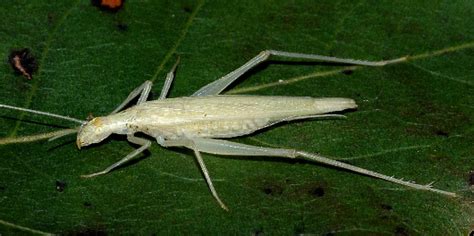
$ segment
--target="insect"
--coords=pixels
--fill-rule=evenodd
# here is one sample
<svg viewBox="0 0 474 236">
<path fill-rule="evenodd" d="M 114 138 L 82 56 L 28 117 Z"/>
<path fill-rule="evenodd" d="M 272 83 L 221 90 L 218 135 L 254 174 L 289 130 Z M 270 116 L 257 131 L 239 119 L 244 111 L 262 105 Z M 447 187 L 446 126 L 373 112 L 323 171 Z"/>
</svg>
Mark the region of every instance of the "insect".
<svg viewBox="0 0 474 236">
<path fill-rule="evenodd" d="M 382 66 L 394 61 L 382 61 L 376 62 L 337 58 L 311 54 L 267 50 L 262 52 L 237 69 L 215 81 L 206 85 L 188 97 L 166 98 L 174 77 L 174 72 L 178 64 L 179 59 L 167 75 L 159 99 L 152 101 L 146 101 L 153 84 L 148 80 L 132 91 L 126 99 L 114 110 L 108 115 L 85 121 L 49 113 L 4 105 L 0 107 L 14 109 L 66 119 L 76 122 L 81 123 L 77 136 L 76 142 L 79 149 L 88 145 L 101 142 L 113 133 L 126 135 L 128 141 L 141 146 L 102 171 L 82 176 L 87 178 L 105 174 L 140 154 L 152 144 L 150 140 L 133 135 L 139 131 L 155 139 L 160 146 L 167 147 L 185 147 L 193 150 L 196 158 L 212 195 L 223 209 L 229 210 L 217 194 L 208 171 L 201 156 L 202 152 L 220 155 L 253 156 L 275 156 L 287 158 L 301 158 L 312 161 L 317 162 L 421 190 L 427 190 L 451 196 L 457 196 L 453 193 L 433 188 L 431 184 L 421 185 L 411 182 L 402 180 L 311 153 L 290 149 L 272 148 L 243 144 L 223 139 L 254 133 L 253 132 L 280 122 L 321 117 L 340 117 L 341 115 L 329 113 L 358 108 L 355 101 L 348 98 L 323 98 L 301 97 L 234 95 L 218 95 L 244 73 L 273 56 L 347 64 L 371 66 Z M 138 96 L 137 104 L 127 109 L 123 108 Z"/>
<path fill-rule="evenodd" d="M 37 69 L 37 63 L 35 58 L 33 57 L 28 48 L 26 48 L 19 50 L 15 50 L 11 52 L 8 59 L 10 64 L 15 71 L 17 73 L 22 75 L 31 81 L 32 77 L 32 73 L 36 71 Z"/>
<path fill-rule="evenodd" d="M 94 6 L 98 7 L 99 9 L 103 11 L 116 12 L 122 8 L 124 4 L 125 0 L 91 0 L 91 4 Z"/>
</svg>

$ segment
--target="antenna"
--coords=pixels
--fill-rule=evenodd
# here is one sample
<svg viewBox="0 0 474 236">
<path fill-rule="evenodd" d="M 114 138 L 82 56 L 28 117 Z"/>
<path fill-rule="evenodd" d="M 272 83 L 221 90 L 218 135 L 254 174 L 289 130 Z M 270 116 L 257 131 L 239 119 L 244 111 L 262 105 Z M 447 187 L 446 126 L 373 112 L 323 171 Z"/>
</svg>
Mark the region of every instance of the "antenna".
<svg viewBox="0 0 474 236">
<path fill-rule="evenodd" d="M 86 121 L 81 120 L 74 118 L 69 117 L 46 112 L 39 111 L 23 108 L 12 106 L 7 105 L 3 104 L 0 104 L 0 108 L 4 108 L 21 111 L 28 112 L 35 114 L 43 115 L 52 117 L 62 119 L 71 121 L 82 124 L 86 123 Z"/>
</svg>

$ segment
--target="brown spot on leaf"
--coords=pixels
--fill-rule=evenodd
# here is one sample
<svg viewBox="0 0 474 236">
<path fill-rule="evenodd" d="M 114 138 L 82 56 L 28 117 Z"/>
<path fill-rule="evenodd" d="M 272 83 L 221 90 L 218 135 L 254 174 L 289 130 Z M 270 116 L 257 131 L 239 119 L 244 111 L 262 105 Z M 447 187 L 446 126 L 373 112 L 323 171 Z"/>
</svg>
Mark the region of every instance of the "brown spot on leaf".
<svg viewBox="0 0 474 236">
<path fill-rule="evenodd" d="M 128 25 L 124 23 L 117 23 L 117 24 L 116 26 L 119 31 L 123 31 L 123 32 L 128 30 Z"/>
<path fill-rule="evenodd" d="M 385 210 L 390 211 L 394 208 L 390 205 L 386 204 L 381 203 L 383 204 L 380 204 L 380 207 Z"/>
<path fill-rule="evenodd" d="M 473 186 L 474 184 L 474 171 L 471 171 L 469 174 L 468 183 L 469 181 L 469 186 Z"/>
<path fill-rule="evenodd" d="M 409 235 L 408 231 L 405 227 L 401 226 L 397 226 L 395 229 L 395 232 L 394 232 L 396 236 L 407 236 Z"/>
<path fill-rule="evenodd" d="M 278 196 L 282 194 L 283 192 L 283 187 L 276 183 L 265 183 L 263 187 L 262 186 L 262 190 L 265 194 L 273 196 Z"/>
<path fill-rule="evenodd" d="M 255 229 L 252 233 L 253 236 L 263 236 L 264 234 L 263 230 L 262 228 L 259 228 Z"/>
<path fill-rule="evenodd" d="M 346 69 L 342 71 L 343 74 L 348 75 L 352 75 L 354 71 L 350 69 Z"/>
<path fill-rule="evenodd" d="M 63 235 L 70 235 L 87 236 L 105 236 L 109 234 L 104 230 L 102 229 L 86 228 L 84 229 L 79 230 L 77 231 L 67 232 Z"/>
<path fill-rule="evenodd" d="M 10 64 L 17 74 L 21 74 L 22 75 L 28 79 L 32 79 L 32 74 L 37 70 L 38 66 L 36 60 L 37 59 L 33 56 L 28 48 L 23 48 L 25 49 L 16 50 L 12 50 L 8 58 L 8 60 Z"/>
<path fill-rule="evenodd" d="M 67 185 L 68 184 L 64 181 L 60 180 L 56 180 L 56 190 L 59 192 L 63 192 L 65 189 Z"/>
<path fill-rule="evenodd" d="M 184 12 L 185 11 L 187 13 L 191 13 L 192 11 L 192 7 L 188 5 L 184 5 L 182 8 Z"/>
<path fill-rule="evenodd" d="M 324 196 L 325 192 L 323 187 L 319 186 L 309 190 L 309 194 L 314 197 L 320 197 Z"/>
<path fill-rule="evenodd" d="M 299 192 L 302 193 L 309 195 L 310 197 L 317 198 L 323 197 L 326 193 L 326 191 L 327 187 L 325 182 L 322 182 L 318 181 L 316 182 L 312 182 L 308 184 L 305 184 Z"/>
<path fill-rule="evenodd" d="M 445 131 L 441 130 L 437 130 L 436 129 L 435 134 L 439 136 L 448 137 L 449 135 L 449 133 Z"/>
</svg>

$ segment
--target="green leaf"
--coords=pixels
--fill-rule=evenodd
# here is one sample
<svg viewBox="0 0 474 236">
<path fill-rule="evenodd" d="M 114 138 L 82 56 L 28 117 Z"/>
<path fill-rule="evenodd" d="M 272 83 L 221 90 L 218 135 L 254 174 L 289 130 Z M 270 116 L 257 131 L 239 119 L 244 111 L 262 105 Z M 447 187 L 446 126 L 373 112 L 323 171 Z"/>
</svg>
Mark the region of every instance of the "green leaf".
<svg viewBox="0 0 474 236">
<path fill-rule="evenodd" d="M 43 141 L 0 145 L 0 234 L 27 233 L 51 233 L 68 234 L 87 233 L 134 234 L 263 234 L 413 235 L 468 235 L 474 224 L 472 178 L 473 167 L 474 53 L 474 6 L 471 1 L 191 1 L 131 1 L 116 13 L 103 12 L 86 1 L 1 1 L 0 50 L 4 63 L 0 68 L 2 103 L 84 119 L 91 113 L 96 116 L 108 114 L 136 87 L 148 79 L 155 81 L 154 98 L 158 96 L 166 74 L 179 56 L 181 60 L 170 97 L 186 96 L 241 65 L 264 49 L 272 49 L 367 60 L 397 59 L 409 55 L 408 60 L 377 68 L 360 67 L 350 71 L 343 65 L 293 62 L 268 63 L 248 73 L 230 92 L 246 94 L 354 98 L 360 109 L 346 114 L 347 120 L 310 120 L 282 124 L 235 141 L 257 145 L 290 148 L 316 153 L 374 171 L 423 184 L 435 181 L 434 187 L 458 193 L 459 197 L 452 198 L 430 192 L 414 190 L 380 180 L 310 162 L 265 158 L 223 157 L 205 154 L 204 158 L 218 192 L 231 211 L 224 212 L 212 197 L 191 152 L 184 149 L 166 149 L 154 144 L 147 154 L 107 175 L 85 180 L 79 176 L 99 171 L 122 158 L 136 147 L 127 143 L 124 137 L 114 136 L 98 145 L 77 151 L 73 135 L 50 142 Z M 60 130 L 71 126 L 70 122 L 3 109 L 0 113 L 0 136 L 9 139 Z M 11 49 L 30 48 L 40 65 L 32 80 L 16 74 L 6 61 Z"/>
</svg>

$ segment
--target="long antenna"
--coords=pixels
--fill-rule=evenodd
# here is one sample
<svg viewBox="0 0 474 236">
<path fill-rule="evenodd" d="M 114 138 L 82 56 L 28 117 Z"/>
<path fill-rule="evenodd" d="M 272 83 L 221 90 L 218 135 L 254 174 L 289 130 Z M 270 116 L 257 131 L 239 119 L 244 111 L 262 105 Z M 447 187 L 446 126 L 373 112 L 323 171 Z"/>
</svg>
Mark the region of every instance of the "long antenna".
<svg viewBox="0 0 474 236">
<path fill-rule="evenodd" d="M 7 105 L 3 104 L 0 104 L 0 108 L 5 108 L 15 110 L 23 111 L 41 115 L 43 115 L 57 118 L 71 121 L 82 124 L 86 123 L 86 121 L 81 120 L 74 118 L 69 117 L 46 112 L 39 111 L 23 108 L 12 106 Z"/>
</svg>

